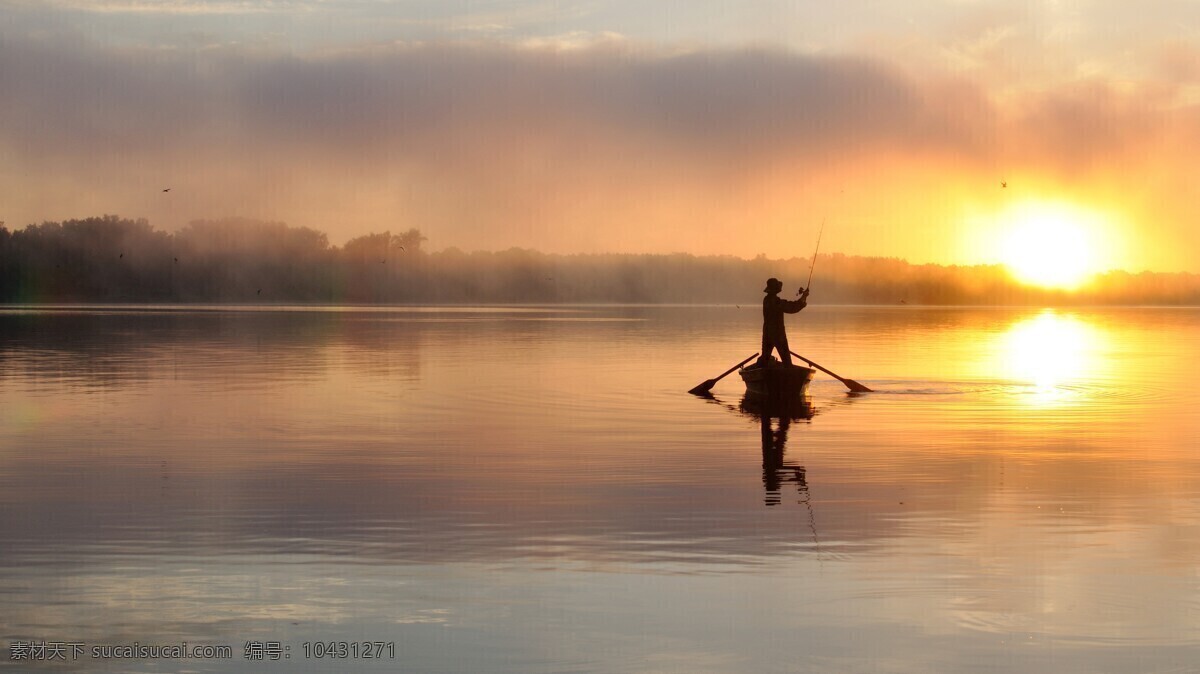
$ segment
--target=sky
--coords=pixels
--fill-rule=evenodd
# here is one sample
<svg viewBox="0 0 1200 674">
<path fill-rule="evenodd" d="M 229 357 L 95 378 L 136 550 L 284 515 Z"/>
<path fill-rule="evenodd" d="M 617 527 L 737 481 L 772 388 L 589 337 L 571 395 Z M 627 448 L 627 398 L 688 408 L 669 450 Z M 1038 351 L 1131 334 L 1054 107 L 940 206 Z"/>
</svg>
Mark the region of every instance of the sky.
<svg viewBox="0 0 1200 674">
<path fill-rule="evenodd" d="M 1200 154 L 1200 2 L 930 0 L 819 2 L 420 0 L 389 2 L 369 0 L 0 0 L 0 218 L 8 227 L 104 214 L 141 218 L 170 231 L 198 218 L 249 217 L 320 229 L 336 244 L 371 231 L 421 229 L 431 249 L 497 250 L 521 246 L 551 252 L 678 252 L 778 257 L 809 256 L 821 235 L 823 251 L 905 258 L 913 263 L 972 264 L 1010 261 L 1017 251 L 1087 249 L 1085 267 L 1200 272 L 1194 158 Z"/>
</svg>

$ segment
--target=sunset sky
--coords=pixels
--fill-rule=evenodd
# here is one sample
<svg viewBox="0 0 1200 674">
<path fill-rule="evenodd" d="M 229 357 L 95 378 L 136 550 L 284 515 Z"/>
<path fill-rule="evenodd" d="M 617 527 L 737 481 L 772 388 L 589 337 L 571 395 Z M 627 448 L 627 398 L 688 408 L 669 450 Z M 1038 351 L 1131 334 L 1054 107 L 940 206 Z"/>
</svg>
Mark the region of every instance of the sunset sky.
<svg viewBox="0 0 1200 674">
<path fill-rule="evenodd" d="M 174 229 L 190 220 L 231 215 L 277 220 L 327 231 L 335 244 L 369 231 L 421 229 L 431 248 L 502 249 L 517 246 L 556 252 L 675 252 L 808 257 L 825 220 L 822 250 L 949 264 L 1000 262 L 1045 265 L 1074 255 L 1083 272 L 1112 268 L 1200 272 L 1200 206 L 1195 165 L 1200 152 L 1200 2 L 1015 2 L 952 0 L 814 2 L 421 0 L 393 2 L 363 0 L 0 0 L 0 219 L 9 226 L 111 213 Z"/>
</svg>

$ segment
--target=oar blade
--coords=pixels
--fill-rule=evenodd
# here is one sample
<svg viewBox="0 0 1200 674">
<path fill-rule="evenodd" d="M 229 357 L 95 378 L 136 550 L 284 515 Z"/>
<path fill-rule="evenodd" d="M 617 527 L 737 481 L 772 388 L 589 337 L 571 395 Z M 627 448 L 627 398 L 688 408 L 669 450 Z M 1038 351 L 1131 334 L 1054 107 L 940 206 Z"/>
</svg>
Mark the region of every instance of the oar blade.
<svg viewBox="0 0 1200 674">
<path fill-rule="evenodd" d="M 688 391 L 694 395 L 706 396 L 715 385 L 720 380 L 759 355 L 757 352 L 736 364 L 717 377 L 707 380 Z"/>
<path fill-rule="evenodd" d="M 860 393 L 863 392 L 873 392 L 873 390 L 856 381 L 848 379 L 841 380 L 848 388 L 852 392 Z"/>
</svg>

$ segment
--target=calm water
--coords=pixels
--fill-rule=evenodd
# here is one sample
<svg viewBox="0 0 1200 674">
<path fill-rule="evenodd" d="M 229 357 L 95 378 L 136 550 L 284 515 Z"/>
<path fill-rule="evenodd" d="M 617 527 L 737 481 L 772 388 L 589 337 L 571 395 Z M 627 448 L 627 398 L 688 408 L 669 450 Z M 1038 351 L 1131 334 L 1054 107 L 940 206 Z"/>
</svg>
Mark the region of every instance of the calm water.
<svg viewBox="0 0 1200 674">
<path fill-rule="evenodd" d="M 755 351 L 761 319 L 744 307 L 427 308 L 314 310 L 148 309 L 0 311 L 0 641 L 231 645 L 232 660 L 80 660 L 54 663 L 0 662 L 17 670 L 141 671 L 678 672 L 1174 672 L 1200 669 L 1200 309 L 1039 310 L 813 307 L 789 320 L 793 349 L 878 391 L 851 397 L 837 381 L 818 374 L 810 407 L 776 419 L 746 408 L 736 374 L 719 383 L 708 401 L 683 392 Z M 304 642 L 394 642 L 393 661 L 304 658 Z M 287 664 L 245 660 L 245 642 L 278 642 L 290 654 Z"/>
</svg>

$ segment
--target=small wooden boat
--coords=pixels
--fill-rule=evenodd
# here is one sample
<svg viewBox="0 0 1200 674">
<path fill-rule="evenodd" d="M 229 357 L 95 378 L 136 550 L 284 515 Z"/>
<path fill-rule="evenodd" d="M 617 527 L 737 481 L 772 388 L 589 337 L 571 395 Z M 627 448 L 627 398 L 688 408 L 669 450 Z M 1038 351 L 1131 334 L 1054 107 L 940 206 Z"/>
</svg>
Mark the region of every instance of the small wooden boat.
<svg viewBox="0 0 1200 674">
<path fill-rule="evenodd" d="M 760 360 L 749 366 L 740 369 L 739 374 L 745 383 L 748 395 L 777 399 L 802 397 L 806 394 L 808 385 L 816 370 L 796 365 L 787 365 L 773 358 Z"/>
</svg>

